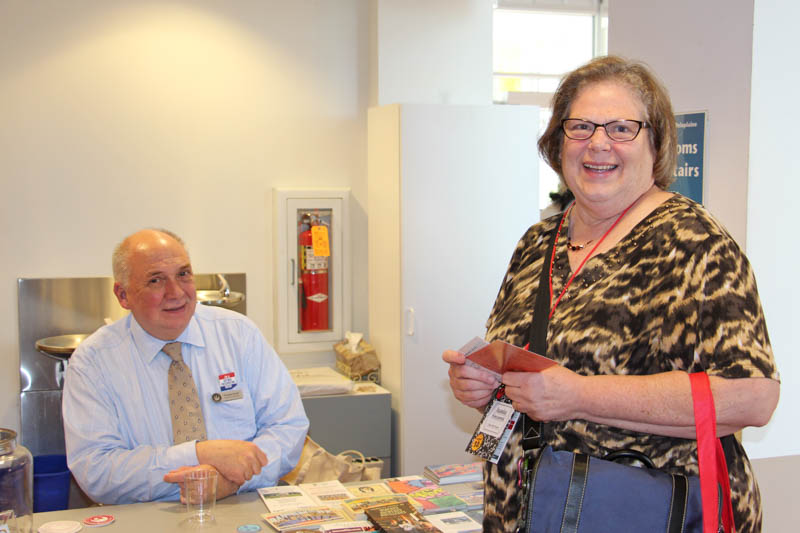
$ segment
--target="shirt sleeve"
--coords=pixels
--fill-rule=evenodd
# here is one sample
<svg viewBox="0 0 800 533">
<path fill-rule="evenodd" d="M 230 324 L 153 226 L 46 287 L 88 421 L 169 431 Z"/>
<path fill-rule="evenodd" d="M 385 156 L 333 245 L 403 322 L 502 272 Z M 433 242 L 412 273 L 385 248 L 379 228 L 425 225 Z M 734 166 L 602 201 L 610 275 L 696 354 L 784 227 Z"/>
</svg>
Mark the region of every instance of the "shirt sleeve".
<svg viewBox="0 0 800 533">
<path fill-rule="evenodd" d="M 107 384 L 108 380 L 99 367 L 74 356 L 68 366 L 63 394 L 62 405 L 68 464 L 79 485 L 93 501 L 101 503 L 128 503 L 158 500 L 178 500 L 179 490 L 177 485 L 163 482 L 163 477 L 166 473 L 181 466 L 197 464 L 194 441 L 172 446 L 142 445 L 132 447 L 116 411 L 116 395 Z"/>
<path fill-rule="evenodd" d="M 250 345 L 245 355 L 245 370 L 248 374 L 247 382 L 254 405 L 257 431 L 253 441 L 267 455 L 268 463 L 259 474 L 253 477 L 240 487 L 239 492 L 249 491 L 261 487 L 276 485 L 281 477 L 293 469 L 299 459 L 309 425 L 298 390 L 285 366 L 274 350 L 266 341 L 260 331 L 256 331 L 250 337 Z"/>
<path fill-rule="evenodd" d="M 708 240 L 706 253 L 696 267 L 700 281 L 698 332 L 699 363 L 709 374 L 727 378 L 765 377 L 778 380 L 779 376 L 775 363 L 764 316 L 756 285 L 755 277 L 749 262 L 738 246 L 730 237 L 723 236 Z"/>
</svg>

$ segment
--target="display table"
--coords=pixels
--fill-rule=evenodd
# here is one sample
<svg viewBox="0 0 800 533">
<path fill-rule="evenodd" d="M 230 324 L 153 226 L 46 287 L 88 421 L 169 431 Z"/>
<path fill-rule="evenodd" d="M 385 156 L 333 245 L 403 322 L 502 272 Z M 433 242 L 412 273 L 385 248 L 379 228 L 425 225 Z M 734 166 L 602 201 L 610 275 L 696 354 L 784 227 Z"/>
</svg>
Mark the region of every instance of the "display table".
<svg viewBox="0 0 800 533">
<path fill-rule="evenodd" d="M 151 502 L 125 505 L 108 505 L 96 507 L 39 513 L 33 515 L 34 533 L 44 523 L 53 521 L 70 520 L 80 522 L 89 517 L 96 515 L 112 515 L 116 518 L 113 524 L 101 527 L 84 527 L 80 532 L 121 533 L 164 533 L 193 530 L 184 523 L 188 515 L 184 506 L 178 502 Z M 216 523 L 201 530 L 212 532 L 236 533 L 238 526 L 245 524 L 258 524 L 264 533 L 274 533 L 273 529 L 261 519 L 260 515 L 267 512 L 257 492 L 249 492 L 226 498 L 217 502 L 215 508 Z"/>
</svg>

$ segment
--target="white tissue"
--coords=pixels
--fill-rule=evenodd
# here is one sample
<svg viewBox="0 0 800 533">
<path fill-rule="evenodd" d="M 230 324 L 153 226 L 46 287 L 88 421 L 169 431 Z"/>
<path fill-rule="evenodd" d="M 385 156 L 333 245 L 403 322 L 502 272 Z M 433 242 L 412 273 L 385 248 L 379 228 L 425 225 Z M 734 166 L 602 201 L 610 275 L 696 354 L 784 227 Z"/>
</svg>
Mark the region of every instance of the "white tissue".
<svg viewBox="0 0 800 533">
<path fill-rule="evenodd" d="M 363 333 L 346 331 L 345 337 L 349 350 L 354 353 L 357 353 L 358 349 L 358 345 L 363 337 Z"/>
</svg>

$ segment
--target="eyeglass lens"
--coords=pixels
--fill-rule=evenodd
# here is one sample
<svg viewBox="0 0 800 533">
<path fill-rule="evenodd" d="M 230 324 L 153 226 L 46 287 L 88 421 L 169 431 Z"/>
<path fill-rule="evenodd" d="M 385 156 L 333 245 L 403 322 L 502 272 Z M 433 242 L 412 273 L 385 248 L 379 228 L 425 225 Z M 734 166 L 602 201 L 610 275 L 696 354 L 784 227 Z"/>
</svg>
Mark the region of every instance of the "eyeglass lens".
<svg viewBox="0 0 800 533">
<path fill-rule="evenodd" d="M 563 128 L 566 136 L 574 140 L 585 140 L 590 138 L 594 134 L 597 127 L 603 127 L 610 139 L 617 141 L 629 141 L 634 139 L 638 134 L 642 126 L 640 122 L 631 120 L 621 120 L 609 122 L 605 124 L 597 124 L 589 121 L 578 119 L 567 119 L 563 121 Z"/>
</svg>

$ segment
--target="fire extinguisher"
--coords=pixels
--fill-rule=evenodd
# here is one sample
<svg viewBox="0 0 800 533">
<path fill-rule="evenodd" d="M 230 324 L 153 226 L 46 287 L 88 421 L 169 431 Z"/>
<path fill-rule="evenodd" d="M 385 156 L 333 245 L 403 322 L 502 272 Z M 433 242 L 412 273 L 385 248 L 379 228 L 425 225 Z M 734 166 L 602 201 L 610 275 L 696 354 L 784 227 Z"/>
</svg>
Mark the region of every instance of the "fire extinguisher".
<svg viewBox="0 0 800 533">
<path fill-rule="evenodd" d="M 329 296 L 328 273 L 328 257 L 315 255 L 313 245 L 311 228 L 322 224 L 317 217 L 307 214 L 302 217 L 301 225 L 306 225 L 307 229 L 299 233 L 300 274 L 298 287 L 300 303 L 300 331 L 329 330 L 329 321 L 328 300 Z"/>
</svg>

